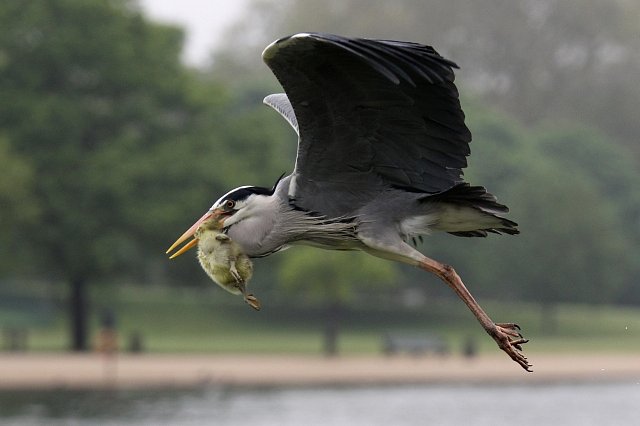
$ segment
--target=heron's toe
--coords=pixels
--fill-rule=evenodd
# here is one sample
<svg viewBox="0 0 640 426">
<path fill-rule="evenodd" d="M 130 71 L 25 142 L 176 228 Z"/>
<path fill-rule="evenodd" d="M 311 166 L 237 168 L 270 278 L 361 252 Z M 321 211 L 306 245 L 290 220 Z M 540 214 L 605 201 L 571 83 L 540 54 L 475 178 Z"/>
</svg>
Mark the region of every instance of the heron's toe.
<svg viewBox="0 0 640 426">
<path fill-rule="evenodd" d="M 500 348 L 504 351 L 516 362 L 524 369 L 529 372 L 532 372 L 531 368 L 532 366 L 522 352 L 522 345 L 528 342 L 530 340 L 524 338 L 520 332 L 520 328 L 517 324 L 511 323 L 497 323 L 493 331 L 492 336 Z"/>
</svg>

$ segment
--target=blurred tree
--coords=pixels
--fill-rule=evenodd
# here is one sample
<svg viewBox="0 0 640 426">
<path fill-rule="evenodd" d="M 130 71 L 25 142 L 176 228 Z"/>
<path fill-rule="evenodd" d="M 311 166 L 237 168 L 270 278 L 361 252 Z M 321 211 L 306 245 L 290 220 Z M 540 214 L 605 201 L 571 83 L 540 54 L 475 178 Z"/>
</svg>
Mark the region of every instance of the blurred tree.
<svg viewBox="0 0 640 426">
<path fill-rule="evenodd" d="M 640 274 L 640 268 L 633 256 L 633 247 L 637 246 L 640 230 L 635 224 L 640 223 L 640 201 L 633 188 L 640 184 L 640 178 L 634 171 L 632 157 L 621 147 L 617 147 L 597 132 L 575 125 L 562 128 L 545 128 L 537 132 L 528 132 L 501 118 L 484 113 L 472 121 L 476 130 L 474 143 L 483 145 L 478 154 L 473 156 L 469 174 L 472 181 L 477 180 L 500 194 L 500 199 L 512 208 L 511 216 L 520 224 L 521 234 L 515 239 L 495 239 L 471 243 L 472 254 L 461 261 L 476 264 L 474 275 L 482 284 L 482 289 L 497 297 L 515 297 L 538 302 L 545 307 L 560 301 L 576 301 L 592 303 L 612 302 L 626 287 L 633 286 Z"/>
<path fill-rule="evenodd" d="M 6 252 L 0 259 L 0 269 L 8 273 L 19 271 L 21 267 L 29 266 L 30 262 L 25 260 L 30 257 L 22 249 L 20 242 L 21 231 L 27 226 L 33 225 L 39 218 L 38 204 L 34 192 L 34 172 L 31 165 L 27 159 L 15 152 L 9 144 L 7 138 L 0 136 L 0 160 L 3 176 L 0 180 L 0 246 L 4 247 Z"/>
<path fill-rule="evenodd" d="M 536 133 L 534 142 L 542 156 L 556 159 L 563 163 L 564 168 L 580 174 L 589 174 L 593 179 L 592 185 L 599 191 L 605 193 L 611 204 L 616 206 L 621 222 L 627 222 L 627 232 L 636 238 L 640 237 L 640 200 L 640 194 L 636 189 L 640 183 L 640 176 L 637 172 L 637 166 L 629 149 L 615 146 L 612 140 L 594 128 L 578 123 L 564 123 L 545 126 L 541 131 Z"/>
<path fill-rule="evenodd" d="M 633 275 L 634 263 L 630 238 L 621 230 L 615 204 L 610 203 L 607 196 L 598 190 L 596 182 L 584 173 L 575 173 L 563 168 L 558 169 L 559 163 L 543 166 L 538 162 L 535 167 L 529 168 L 521 180 L 511 188 L 515 203 L 513 210 L 526 232 L 505 251 L 493 254 L 495 259 L 503 265 L 492 279 L 503 280 L 503 285 L 510 285 L 516 277 L 524 299 L 538 303 L 543 307 L 542 317 L 548 331 L 554 331 L 553 310 L 548 308 L 560 302 L 610 303 Z"/>
<path fill-rule="evenodd" d="M 3 2 L 0 6 L 0 126 L 18 160 L 10 159 L 15 170 L 20 168 L 20 157 L 24 161 L 42 219 L 18 241 L 31 245 L 32 267 L 49 276 L 59 276 L 69 283 L 71 349 L 84 351 L 87 347 L 87 282 L 99 280 L 106 273 L 121 275 L 145 268 L 144 248 L 156 244 L 157 258 L 173 234 L 160 234 L 161 229 L 178 232 L 185 223 L 183 202 L 191 206 L 211 189 L 205 177 L 205 154 L 216 148 L 207 146 L 205 153 L 188 143 L 197 133 L 197 126 L 217 105 L 215 99 L 203 99 L 203 86 L 179 63 L 182 35 L 178 29 L 148 23 L 129 1 L 52 0 L 45 2 Z M 178 157 L 175 150 L 178 144 L 182 145 Z M 16 189 L 22 183 L 16 178 Z M 13 208 L 23 210 L 16 202 Z"/>
<path fill-rule="evenodd" d="M 278 282 L 280 289 L 294 299 L 301 300 L 305 303 L 323 305 L 326 310 L 326 317 L 324 337 L 324 353 L 329 356 L 337 355 L 338 351 L 337 343 L 340 326 L 340 319 L 346 306 L 367 303 L 366 293 L 381 287 L 397 285 L 397 265 L 359 252 L 348 252 L 328 251 L 311 248 L 296 247 L 296 249 L 284 254 L 280 266 Z"/>
</svg>

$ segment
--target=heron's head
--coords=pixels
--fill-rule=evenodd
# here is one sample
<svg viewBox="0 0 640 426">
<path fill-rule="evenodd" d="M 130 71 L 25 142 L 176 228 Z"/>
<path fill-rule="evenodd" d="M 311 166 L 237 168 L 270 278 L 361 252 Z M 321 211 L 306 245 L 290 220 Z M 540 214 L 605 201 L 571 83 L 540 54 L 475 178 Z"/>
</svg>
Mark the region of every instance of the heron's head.
<svg viewBox="0 0 640 426">
<path fill-rule="evenodd" d="M 256 216 L 262 216 L 265 211 L 271 208 L 269 201 L 275 190 L 261 187 L 247 186 L 243 186 L 230 191 L 218 199 L 204 215 L 199 219 L 186 231 L 181 235 L 167 251 L 167 254 L 174 250 L 179 245 L 191 237 L 195 237 L 169 257 L 172 259 L 182 254 L 197 244 L 196 232 L 200 226 L 204 224 L 210 229 L 226 230 L 238 223 L 249 218 Z"/>
</svg>

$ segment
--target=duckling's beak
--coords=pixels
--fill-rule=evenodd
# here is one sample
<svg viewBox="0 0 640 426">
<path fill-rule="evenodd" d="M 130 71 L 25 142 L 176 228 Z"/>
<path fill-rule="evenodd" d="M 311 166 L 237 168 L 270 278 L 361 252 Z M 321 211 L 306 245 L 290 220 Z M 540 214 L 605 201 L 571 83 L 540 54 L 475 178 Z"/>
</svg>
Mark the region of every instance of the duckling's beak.
<svg viewBox="0 0 640 426">
<path fill-rule="evenodd" d="M 212 217 L 214 211 L 209 210 L 199 219 L 186 231 L 176 240 L 166 252 L 168 254 L 172 251 L 178 246 L 186 240 L 194 235 L 199 226 L 204 222 Z M 190 241 L 169 257 L 172 259 L 179 256 L 184 253 L 197 244 L 198 240 L 195 238 Z"/>
</svg>

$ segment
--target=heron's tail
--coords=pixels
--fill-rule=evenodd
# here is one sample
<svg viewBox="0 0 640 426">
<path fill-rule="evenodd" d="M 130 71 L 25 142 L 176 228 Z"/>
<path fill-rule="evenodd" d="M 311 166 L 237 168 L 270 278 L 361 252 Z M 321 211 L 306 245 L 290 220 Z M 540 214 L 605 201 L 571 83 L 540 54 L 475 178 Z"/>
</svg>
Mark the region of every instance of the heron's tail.
<svg viewBox="0 0 640 426">
<path fill-rule="evenodd" d="M 471 186 L 467 183 L 461 183 L 443 192 L 425 197 L 421 201 L 431 203 L 438 207 L 438 221 L 432 225 L 433 229 L 445 231 L 453 235 L 467 237 L 486 237 L 489 232 L 499 234 L 503 233 L 512 235 L 518 234 L 517 223 L 501 216 L 509 211 L 508 207 L 497 202 L 496 197 L 481 186 Z"/>
</svg>

